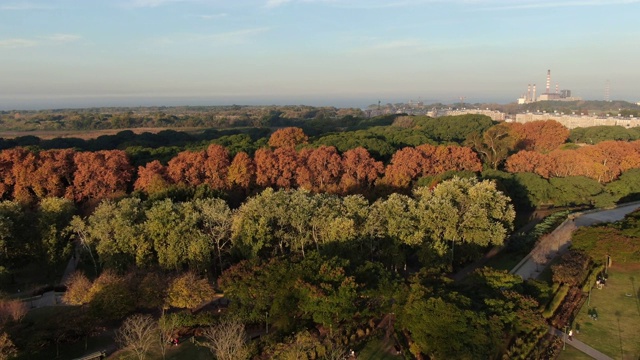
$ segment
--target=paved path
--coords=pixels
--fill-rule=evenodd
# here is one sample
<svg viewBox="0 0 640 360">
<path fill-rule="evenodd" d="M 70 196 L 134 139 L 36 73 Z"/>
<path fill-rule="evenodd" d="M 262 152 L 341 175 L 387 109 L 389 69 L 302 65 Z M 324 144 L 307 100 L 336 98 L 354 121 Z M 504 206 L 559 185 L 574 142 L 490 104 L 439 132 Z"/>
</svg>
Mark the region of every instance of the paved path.
<svg viewBox="0 0 640 360">
<path fill-rule="evenodd" d="M 612 358 L 598 351 L 587 345 L 579 340 L 578 341 L 574 335 L 573 340 L 569 340 L 567 336 L 566 344 L 571 346 L 595 359 L 600 360 L 613 360 Z M 564 333 L 561 331 L 552 327 L 550 327 L 549 331 L 550 333 L 564 339 Z"/>
<path fill-rule="evenodd" d="M 554 241 L 553 245 L 551 246 L 540 243 L 510 272 L 514 274 L 519 275 L 524 279 L 537 278 L 550 262 L 557 256 L 563 253 L 569 248 L 570 244 L 572 228 L 584 226 L 590 226 L 599 223 L 620 221 L 624 216 L 640 207 L 640 202 L 635 202 L 619 206 L 613 209 L 591 211 L 580 214 L 564 222 L 550 234 Z M 546 256 L 547 261 L 543 263 L 535 262 L 533 254 L 537 252 L 543 252 Z"/>
</svg>

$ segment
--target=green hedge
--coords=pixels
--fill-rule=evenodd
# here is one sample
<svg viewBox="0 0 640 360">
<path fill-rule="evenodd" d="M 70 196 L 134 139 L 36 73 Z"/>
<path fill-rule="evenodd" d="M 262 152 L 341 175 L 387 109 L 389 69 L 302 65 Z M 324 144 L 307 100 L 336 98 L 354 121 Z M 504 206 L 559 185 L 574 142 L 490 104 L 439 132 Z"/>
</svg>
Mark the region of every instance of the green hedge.
<svg viewBox="0 0 640 360">
<path fill-rule="evenodd" d="M 555 294 L 554 297 L 542 314 L 545 319 L 549 319 L 553 316 L 555 312 L 562 303 L 564 299 L 567 295 L 569 291 L 570 287 L 564 284 L 563 283 Z"/>
</svg>

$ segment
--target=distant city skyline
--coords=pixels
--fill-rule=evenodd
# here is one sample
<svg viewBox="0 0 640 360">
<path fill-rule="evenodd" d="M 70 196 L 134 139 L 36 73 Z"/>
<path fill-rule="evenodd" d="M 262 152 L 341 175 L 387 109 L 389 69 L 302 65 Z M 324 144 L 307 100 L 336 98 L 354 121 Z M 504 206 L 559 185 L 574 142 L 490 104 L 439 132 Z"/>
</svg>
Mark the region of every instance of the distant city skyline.
<svg viewBox="0 0 640 360">
<path fill-rule="evenodd" d="M 536 83 L 539 91 L 544 89 L 547 69 L 552 69 L 552 82 L 586 100 L 604 100 L 607 81 L 610 100 L 640 101 L 640 77 L 637 16 L 640 12 L 640 0 L 236 0 L 52 0 L 14 1 L 0 0 L 0 110 L 107 106 L 246 105 L 318 105 L 364 107 L 380 100 L 384 103 L 415 101 L 453 103 L 464 97 L 467 103 L 484 102 L 511 103 L 526 92 L 527 85 Z"/>
</svg>

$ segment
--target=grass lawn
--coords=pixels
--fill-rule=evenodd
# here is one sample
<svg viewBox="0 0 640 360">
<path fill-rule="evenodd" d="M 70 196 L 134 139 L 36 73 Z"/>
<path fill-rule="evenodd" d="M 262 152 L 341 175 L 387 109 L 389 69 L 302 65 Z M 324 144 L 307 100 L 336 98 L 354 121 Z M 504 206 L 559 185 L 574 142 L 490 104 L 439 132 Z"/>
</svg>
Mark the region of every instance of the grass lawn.
<svg viewBox="0 0 640 360">
<path fill-rule="evenodd" d="M 575 336 L 583 342 L 615 359 L 630 359 L 637 360 L 640 356 L 640 269 L 637 265 L 634 269 L 626 269 L 615 267 L 608 270 L 609 277 L 605 287 L 600 290 L 594 288 L 591 293 L 590 302 L 586 302 L 574 322 Z M 595 309 L 598 315 L 597 320 L 592 319 L 588 314 Z"/>
<path fill-rule="evenodd" d="M 381 339 L 375 338 L 367 343 L 363 349 L 356 355 L 359 360 L 392 360 L 403 359 L 402 355 L 392 355 L 393 349 L 393 344 L 392 342 L 388 344 Z"/>
</svg>

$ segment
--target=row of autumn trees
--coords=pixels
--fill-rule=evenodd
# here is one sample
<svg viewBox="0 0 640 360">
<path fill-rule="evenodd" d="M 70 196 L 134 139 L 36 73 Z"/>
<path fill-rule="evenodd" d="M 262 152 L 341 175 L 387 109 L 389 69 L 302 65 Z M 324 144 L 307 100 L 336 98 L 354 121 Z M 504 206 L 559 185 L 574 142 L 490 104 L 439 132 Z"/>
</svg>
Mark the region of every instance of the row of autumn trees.
<svg viewBox="0 0 640 360">
<path fill-rule="evenodd" d="M 423 187 L 415 190 L 413 197 L 397 194 L 370 203 L 360 195 L 340 196 L 325 194 L 313 194 L 304 190 L 266 190 L 248 200 L 236 210 L 231 210 L 223 200 L 213 198 L 179 202 L 168 199 L 144 202 L 136 198 L 126 198 L 116 202 L 110 200 L 102 202 L 86 220 L 76 217 L 71 223 L 71 229 L 87 250 L 91 250 L 90 257 L 96 266 L 122 270 L 133 267 L 146 268 L 157 266 L 168 271 L 179 271 L 187 268 L 202 274 L 210 268 L 220 272 L 238 259 L 269 258 L 282 255 L 297 254 L 304 257 L 309 250 L 324 251 L 340 248 L 359 252 L 364 258 L 381 261 L 392 267 L 400 267 L 406 263 L 403 247 L 422 248 L 426 259 L 441 257 L 452 250 L 455 243 L 481 247 L 502 243 L 511 227 L 515 214 L 508 197 L 496 190 L 494 182 L 455 178 L 440 184 L 432 190 Z"/>
<path fill-rule="evenodd" d="M 78 152 L 70 149 L 33 152 L 22 147 L 0 151 L 0 198 L 26 202 L 47 197 L 65 197 L 79 203 L 120 196 L 134 190 L 154 194 L 175 186 L 194 187 L 205 185 L 214 190 L 239 192 L 249 194 L 268 187 L 281 188 L 302 188 L 310 191 L 343 194 L 366 193 L 376 188 L 406 191 L 420 178 L 436 176 L 449 171 L 479 172 L 484 167 L 496 169 L 503 166 L 511 173 L 531 172 L 546 178 L 585 176 L 602 183 L 613 181 L 627 170 L 640 167 L 640 142 L 611 141 L 577 147 L 562 147 L 570 132 L 555 121 L 539 121 L 524 124 L 502 123 L 489 128 L 482 133 L 471 133 L 465 142 L 467 146 L 426 144 L 398 149 L 386 165 L 374 158 L 367 149 L 359 147 L 339 152 L 332 146 L 309 147 L 308 138 L 300 128 L 284 128 L 273 133 L 269 140 L 269 147 L 260 148 L 252 155 L 240 151 L 232 158 L 227 148 L 216 144 L 209 145 L 205 150 L 180 152 L 165 165 L 155 160 L 135 169 L 124 151 L 119 150 L 88 152 Z"/>
</svg>

